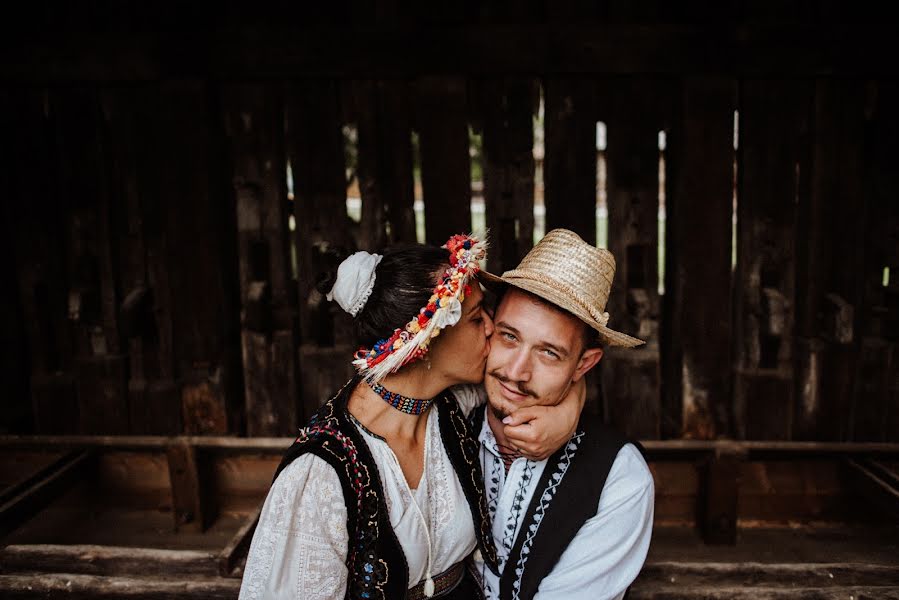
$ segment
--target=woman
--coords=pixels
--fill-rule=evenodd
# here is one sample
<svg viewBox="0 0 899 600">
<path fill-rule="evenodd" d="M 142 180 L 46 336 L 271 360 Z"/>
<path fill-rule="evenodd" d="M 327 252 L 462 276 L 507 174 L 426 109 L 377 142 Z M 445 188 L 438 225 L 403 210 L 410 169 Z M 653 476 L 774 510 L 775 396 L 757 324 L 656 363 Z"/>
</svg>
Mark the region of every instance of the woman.
<svg viewBox="0 0 899 600">
<path fill-rule="evenodd" d="M 479 397 L 469 389 L 449 387 L 482 382 L 493 325 L 474 277 L 485 254 L 485 243 L 473 237 L 453 236 L 443 248 L 417 246 L 388 250 L 382 256 L 358 252 L 341 264 L 330 296 L 353 316 L 362 346 L 354 362 L 360 372 L 320 409 L 287 452 L 264 505 L 248 557 L 240 598 L 480 598 L 479 585 L 463 564 L 476 547 L 490 566 L 496 563 L 477 452 L 477 444 L 465 418 Z M 555 427 L 541 433 L 558 441 L 570 433 L 577 418 L 578 399 L 571 395 L 558 410 L 562 415 Z M 548 445 L 537 452 L 548 454 L 556 446 Z"/>
</svg>

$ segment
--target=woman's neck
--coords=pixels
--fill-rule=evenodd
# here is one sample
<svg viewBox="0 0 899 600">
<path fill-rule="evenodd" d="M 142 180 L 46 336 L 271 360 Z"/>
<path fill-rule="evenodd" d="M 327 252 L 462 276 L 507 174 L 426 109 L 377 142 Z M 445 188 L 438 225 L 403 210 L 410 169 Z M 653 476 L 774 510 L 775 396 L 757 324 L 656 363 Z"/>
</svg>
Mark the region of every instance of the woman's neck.
<svg viewBox="0 0 899 600">
<path fill-rule="evenodd" d="M 367 428 L 377 434 L 389 439 L 401 438 L 406 439 L 416 439 L 424 434 L 425 429 L 422 425 L 426 422 L 427 410 L 418 415 L 405 413 L 391 406 L 366 383 L 362 380 L 351 396 L 348 407 L 351 414 Z M 447 386 L 441 382 L 442 378 L 428 370 L 425 362 L 419 362 L 404 368 L 398 373 L 385 377 L 381 384 L 388 391 L 412 398 L 424 400 L 434 398 Z"/>
</svg>

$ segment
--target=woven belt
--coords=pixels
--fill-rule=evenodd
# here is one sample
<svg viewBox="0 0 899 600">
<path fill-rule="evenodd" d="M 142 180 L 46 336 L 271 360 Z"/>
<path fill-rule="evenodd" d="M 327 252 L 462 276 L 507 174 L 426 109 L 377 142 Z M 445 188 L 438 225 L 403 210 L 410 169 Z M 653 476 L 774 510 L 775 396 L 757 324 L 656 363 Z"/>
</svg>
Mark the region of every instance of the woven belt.
<svg viewBox="0 0 899 600">
<path fill-rule="evenodd" d="M 465 565 L 464 561 L 460 561 L 445 571 L 433 577 L 435 591 L 432 598 L 437 598 L 453 590 L 462 581 L 465 571 Z M 424 580 L 409 589 L 406 596 L 407 600 L 427 600 L 427 596 L 424 593 Z"/>
</svg>

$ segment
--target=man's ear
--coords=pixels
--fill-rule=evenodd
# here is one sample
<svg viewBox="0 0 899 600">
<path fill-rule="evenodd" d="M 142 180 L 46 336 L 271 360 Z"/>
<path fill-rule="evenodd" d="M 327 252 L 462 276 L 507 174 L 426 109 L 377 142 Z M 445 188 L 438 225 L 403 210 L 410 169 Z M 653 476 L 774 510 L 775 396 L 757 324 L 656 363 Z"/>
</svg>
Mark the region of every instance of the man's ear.
<svg viewBox="0 0 899 600">
<path fill-rule="evenodd" d="M 572 376 L 572 381 L 576 382 L 587 372 L 595 366 L 599 362 L 603 355 L 603 348 L 592 348 L 584 351 L 580 358 L 575 371 Z"/>
</svg>

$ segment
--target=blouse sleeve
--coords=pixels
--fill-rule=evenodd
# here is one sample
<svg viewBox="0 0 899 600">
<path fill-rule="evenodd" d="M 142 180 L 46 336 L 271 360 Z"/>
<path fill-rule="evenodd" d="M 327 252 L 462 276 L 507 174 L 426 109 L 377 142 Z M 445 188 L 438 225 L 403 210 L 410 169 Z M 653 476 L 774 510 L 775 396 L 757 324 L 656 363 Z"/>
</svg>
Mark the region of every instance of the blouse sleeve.
<svg viewBox="0 0 899 600">
<path fill-rule="evenodd" d="M 348 570 L 345 563 L 348 550 L 347 513 L 340 481 L 334 469 L 322 459 L 311 454 L 304 454 L 282 471 L 274 483 L 265 501 L 249 552 L 239 596 L 240 600 L 283 599 L 303 598 L 312 600 L 338 598 L 345 596 Z"/>
<path fill-rule="evenodd" d="M 461 384 L 450 388 L 465 416 L 468 417 L 474 409 L 486 403 L 486 392 L 483 385 Z"/>
</svg>

